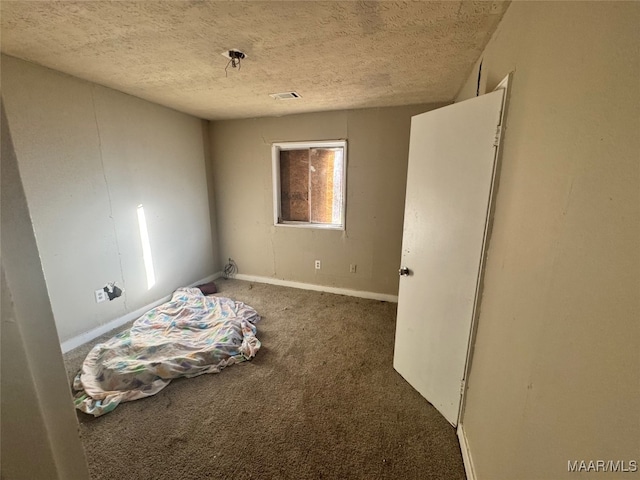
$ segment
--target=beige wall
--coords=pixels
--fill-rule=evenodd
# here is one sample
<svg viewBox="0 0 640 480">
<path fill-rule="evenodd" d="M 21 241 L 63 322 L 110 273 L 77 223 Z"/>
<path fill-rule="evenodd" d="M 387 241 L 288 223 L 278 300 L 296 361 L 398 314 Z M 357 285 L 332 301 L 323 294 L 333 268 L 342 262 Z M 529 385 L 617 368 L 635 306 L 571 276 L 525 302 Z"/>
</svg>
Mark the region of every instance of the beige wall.
<svg viewBox="0 0 640 480">
<path fill-rule="evenodd" d="M 513 2 L 483 54 L 483 82 L 491 91 L 502 77 L 514 70 L 493 232 L 489 248 L 484 292 L 463 423 L 479 480 L 544 479 L 581 478 L 567 471 L 568 460 L 640 460 L 640 381 L 638 376 L 640 305 L 640 3 Z M 475 95 L 477 65 L 457 99 Z M 587 478 L 621 478 L 629 475 L 588 473 Z"/>
<path fill-rule="evenodd" d="M 221 260 L 225 262 L 230 256 L 237 262 L 239 273 L 341 288 L 397 295 L 406 180 L 410 117 L 436 107 L 423 105 L 417 106 L 329 112 L 281 117 L 212 122 L 211 136 Z M 348 157 L 346 231 L 333 231 L 273 226 L 271 143 L 284 141 L 333 140 L 348 139 Z M 320 271 L 313 269 L 316 258 L 323 263 Z M 350 273 L 349 268 L 352 263 L 357 265 L 357 273 Z"/>
<path fill-rule="evenodd" d="M 203 121 L 127 95 L 7 56 L 2 56 L 2 93 L 41 257 L 59 335 L 63 341 L 158 300 L 176 288 L 194 282 L 214 273 L 218 267 L 212 232 L 207 183 Z M 147 288 L 136 209 L 140 203 L 145 209 L 157 284 L 152 289 Z M 94 300 L 94 290 L 116 280 L 126 290 L 122 298 L 98 304 Z"/>
<path fill-rule="evenodd" d="M 78 426 L 62 360 L 51 308 L 31 222 L 3 107 L 2 109 L 1 134 L 1 241 L 1 319 L 0 326 L 1 348 L 0 396 L 1 410 L 1 459 L 0 475 L 3 480 L 17 480 L 88 479 L 88 473 L 83 451 L 77 433 Z"/>
</svg>

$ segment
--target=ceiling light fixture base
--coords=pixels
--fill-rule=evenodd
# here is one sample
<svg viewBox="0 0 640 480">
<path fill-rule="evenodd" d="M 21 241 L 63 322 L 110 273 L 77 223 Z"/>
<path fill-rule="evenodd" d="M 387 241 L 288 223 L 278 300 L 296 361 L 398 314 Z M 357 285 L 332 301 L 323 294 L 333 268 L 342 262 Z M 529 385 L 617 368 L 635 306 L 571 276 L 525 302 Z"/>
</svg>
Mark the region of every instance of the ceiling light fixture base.
<svg viewBox="0 0 640 480">
<path fill-rule="evenodd" d="M 231 49 L 221 53 L 221 55 L 230 60 L 242 60 L 246 58 L 246 54 L 240 50 L 238 49 Z"/>
<path fill-rule="evenodd" d="M 241 60 L 246 59 L 246 54 L 238 49 L 231 49 L 220 54 L 230 60 L 225 67 L 225 77 L 227 74 L 227 70 L 230 64 L 232 68 L 238 68 L 239 71 L 241 67 Z"/>
</svg>

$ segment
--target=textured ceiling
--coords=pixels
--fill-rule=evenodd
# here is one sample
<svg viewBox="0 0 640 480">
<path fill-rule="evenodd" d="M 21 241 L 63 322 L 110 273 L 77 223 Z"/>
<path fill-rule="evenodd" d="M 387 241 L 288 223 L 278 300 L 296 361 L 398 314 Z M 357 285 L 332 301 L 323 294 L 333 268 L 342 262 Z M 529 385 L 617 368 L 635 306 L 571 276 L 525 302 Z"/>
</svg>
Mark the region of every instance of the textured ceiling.
<svg viewBox="0 0 640 480">
<path fill-rule="evenodd" d="M 1 48 L 3 53 L 24 59 L 207 119 L 240 118 L 328 110 L 451 101 L 454 97 L 508 6 L 507 2 L 473 1 L 417 2 L 326 2 L 99 1 L 3 1 L 1 5 Z M 219 54 L 232 48 L 240 49 L 247 54 L 240 70 L 231 68 L 225 77 L 226 59 Z M 298 92 L 303 98 L 295 100 L 273 100 L 268 94 L 291 90 Z"/>
</svg>

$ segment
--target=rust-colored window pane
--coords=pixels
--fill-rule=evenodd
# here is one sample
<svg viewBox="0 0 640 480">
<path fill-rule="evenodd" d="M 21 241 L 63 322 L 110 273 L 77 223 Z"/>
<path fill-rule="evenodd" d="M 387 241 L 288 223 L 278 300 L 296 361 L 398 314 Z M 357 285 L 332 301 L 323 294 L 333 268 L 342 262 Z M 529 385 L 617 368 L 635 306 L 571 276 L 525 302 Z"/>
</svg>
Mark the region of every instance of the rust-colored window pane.
<svg viewBox="0 0 640 480">
<path fill-rule="evenodd" d="M 309 197 L 309 149 L 302 150 L 284 150 L 280 151 L 280 174 L 281 216 L 283 221 L 302 221 L 307 222 L 310 220 Z"/>
<path fill-rule="evenodd" d="M 327 224 L 340 225 L 343 219 L 344 159 L 344 148 L 315 148 L 309 148 L 279 151 L 280 183 L 280 221 L 287 222 L 305 222 L 317 224 Z"/>
<path fill-rule="evenodd" d="M 315 223 L 332 223 L 334 198 L 334 159 L 335 155 L 334 150 L 329 149 L 314 148 L 310 150 L 310 167 L 311 215 L 311 221 Z"/>
</svg>

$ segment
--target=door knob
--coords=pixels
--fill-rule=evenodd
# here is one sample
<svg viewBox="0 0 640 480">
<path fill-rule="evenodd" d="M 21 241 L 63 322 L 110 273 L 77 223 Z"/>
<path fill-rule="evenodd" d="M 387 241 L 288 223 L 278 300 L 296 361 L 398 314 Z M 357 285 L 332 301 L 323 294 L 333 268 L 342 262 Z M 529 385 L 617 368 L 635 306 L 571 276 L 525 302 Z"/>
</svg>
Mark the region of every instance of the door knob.
<svg viewBox="0 0 640 480">
<path fill-rule="evenodd" d="M 411 272 L 410 271 L 408 267 L 401 267 L 399 270 L 399 275 L 402 276 L 409 276 Z"/>
</svg>

